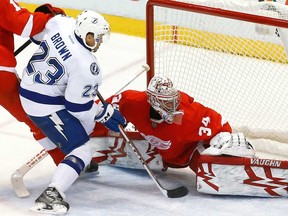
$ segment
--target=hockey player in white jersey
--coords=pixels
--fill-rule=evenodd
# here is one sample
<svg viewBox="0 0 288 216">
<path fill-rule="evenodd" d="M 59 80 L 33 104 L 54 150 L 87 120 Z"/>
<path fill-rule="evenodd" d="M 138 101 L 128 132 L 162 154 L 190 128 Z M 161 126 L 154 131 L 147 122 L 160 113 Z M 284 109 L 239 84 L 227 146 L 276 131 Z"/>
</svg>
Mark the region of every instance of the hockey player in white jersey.
<svg viewBox="0 0 288 216">
<path fill-rule="evenodd" d="M 101 70 L 96 58 L 92 52 L 96 52 L 103 40 L 109 36 L 110 32 L 109 23 L 98 13 L 86 10 L 77 16 L 76 21 L 75 18 L 58 15 L 51 19 L 47 24 L 44 30 L 32 39 L 39 44 L 39 48 L 32 57 L 24 70 L 20 90 L 21 103 L 25 111 L 29 117 L 44 133 L 51 141 L 51 146 L 47 146 L 48 149 L 56 145 L 67 155 L 59 165 L 56 170 L 52 180 L 47 189 L 36 199 L 34 207 L 30 210 L 42 213 L 63 214 L 69 210 L 69 205 L 65 200 L 64 192 L 68 189 L 77 178 L 81 172 L 90 162 L 93 154 L 89 142 L 89 136 L 94 129 L 95 121 L 103 123 L 106 127 L 114 131 L 119 131 L 118 124 L 126 126 L 126 119 L 122 116 L 118 110 L 114 110 L 110 104 L 96 104 L 94 101 L 98 88 L 101 83 Z"/>
</svg>

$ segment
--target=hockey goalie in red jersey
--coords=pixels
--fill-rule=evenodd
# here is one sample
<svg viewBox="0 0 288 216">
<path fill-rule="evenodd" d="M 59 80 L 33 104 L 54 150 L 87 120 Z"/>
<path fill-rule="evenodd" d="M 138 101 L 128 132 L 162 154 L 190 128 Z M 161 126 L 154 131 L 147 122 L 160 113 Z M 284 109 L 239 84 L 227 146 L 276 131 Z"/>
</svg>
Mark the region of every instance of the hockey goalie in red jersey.
<svg viewBox="0 0 288 216">
<path fill-rule="evenodd" d="M 35 10 L 39 12 L 30 13 L 27 9 L 20 7 L 14 0 L 1 0 L 0 3 L 1 12 L 0 17 L 0 81 L 0 105 L 3 107 L 20 122 L 24 122 L 32 131 L 35 139 L 45 148 L 52 157 L 57 165 L 64 157 L 60 150 L 56 149 L 51 149 L 52 144 L 48 141 L 43 134 L 27 117 L 20 103 L 19 96 L 19 79 L 15 68 L 16 66 L 16 59 L 14 55 L 14 34 L 24 37 L 31 37 L 43 30 L 48 20 L 53 16 L 57 14 L 65 14 L 63 10 L 48 4 L 41 5 Z"/>
<path fill-rule="evenodd" d="M 110 97 L 107 101 L 112 104 L 126 117 L 127 121 L 132 123 L 135 131 L 129 131 L 126 127 L 126 132 L 134 142 L 137 147 L 146 161 L 152 169 L 183 168 L 188 167 L 196 173 L 197 177 L 197 188 L 199 192 L 214 194 L 245 195 L 252 196 L 280 196 L 286 194 L 283 185 L 279 183 L 277 192 L 266 190 L 270 186 L 265 184 L 257 184 L 253 180 L 266 179 L 265 175 L 260 177 L 257 173 L 265 168 L 266 172 L 269 167 L 261 166 L 260 161 L 257 165 L 254 148 L 246 139 L 242 133 L 233 133 L 230 125 L 218 112 L 197 102 L 190 96 L 185 93 L 175 89 L 172 82 L 169 78 L 161 76 L 157 76 L 152 78 L 148 86 L 147 90 L 143 92 L 131 90 L 124 91 L 121 94 Z M 101 164 L 107 164 L 130 168 L 141 168 L 141 164 L 131 148 L 127 146 L 119 134 L 112 133 L 100 125 L 98 127 L 92 135 L 95 139 L 95 146 L 97 150 L 95 154 L 94 160 Z M 103 138 L 95 138 L 107 136 L 107 139 Z"/>
</svg>

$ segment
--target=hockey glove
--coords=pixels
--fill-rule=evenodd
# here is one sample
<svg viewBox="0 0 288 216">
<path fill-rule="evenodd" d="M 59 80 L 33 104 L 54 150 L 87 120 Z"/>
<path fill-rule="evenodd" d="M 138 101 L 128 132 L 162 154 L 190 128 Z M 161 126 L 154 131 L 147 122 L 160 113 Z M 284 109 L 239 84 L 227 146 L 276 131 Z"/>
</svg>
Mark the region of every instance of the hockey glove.
<svg viewBox="0 0 288 216">
<path fill-rule="evenodd" d="M 35 12 L 41 12 L 45 14 L 50 14 L 52 17 L 59 14 L 66 15 L 64 11 L 60 8 L 54 7 L 50 4 L 45 4 L 41 5 L 35 9 Z"/>
<path fill-rule="evenodd" d="M 245 137 L 243 133 L 234 133 L 232 134 L 228 132 L 220 132 L 211 139 L 210 143 L 210 147 L 206 149 L 201 153 L 204 155 L 228 155 L 242 157 L 253 157 L 255 156 L 255 152 L 253 146 L 248 142 L 247 142 Z"/>
<path fill-rule="evenodd" d="M 119 111 L 113 108 L 111 104 L 106 103 L 102 108 L 103 109 L 101 113 L 97 116 L 95 117 L 95 121 L 104 124 L 104 126 L 111 130 L 115 132 L 120 132 L 118 128 L 118 127 L 119 124 L 126 128 L 127 122 L 126 120 Z"/>
</svg>

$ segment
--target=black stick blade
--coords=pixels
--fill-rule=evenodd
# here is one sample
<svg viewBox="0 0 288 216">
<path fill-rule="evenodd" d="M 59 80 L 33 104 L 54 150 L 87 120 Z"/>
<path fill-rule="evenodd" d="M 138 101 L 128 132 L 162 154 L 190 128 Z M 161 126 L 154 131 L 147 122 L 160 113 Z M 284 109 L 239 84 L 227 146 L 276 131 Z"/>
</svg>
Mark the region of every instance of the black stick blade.
<svg viewBox="0 0 288 216">
<path fill-rule="evenodd" d="M 167 196 L 170 198 L 178 198 L 186 196 L 189 192 L 187 188 L 188 187 L 182 186 L 179 187 L 174 189 L 168 190 L 167 191 Z"/>
</svg>

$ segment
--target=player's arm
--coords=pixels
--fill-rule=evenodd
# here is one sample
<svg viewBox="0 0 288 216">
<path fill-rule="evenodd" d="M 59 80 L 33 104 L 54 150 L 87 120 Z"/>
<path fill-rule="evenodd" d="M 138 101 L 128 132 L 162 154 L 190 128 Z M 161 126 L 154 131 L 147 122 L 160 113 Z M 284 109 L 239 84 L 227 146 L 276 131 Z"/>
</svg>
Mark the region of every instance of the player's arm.
<svg viewBox="0 0 288 216">
<path fill-rule="evenodd" d="M 126 109 L 125 110 L 125 106 L 126 108 L 130 106 L 132 106 L 131 105 L 130 101 L 136 99 L 139 94 L 139 92 L 134 90 L 128 90 L 124 91 L 119 94 L 110 96 L 106 101 L 111 104 L 114 108 L 119 110 L 120 111 L 124 114 Z M 130 113 L 126 112 L 128 118 L 128 115 L 131 115 L 131 109 L 130 111 L 129 109 Z M 137 112 L 136 110 L 135 112 Z"/>
<path fill-rule="evenodd" d="M 195 136 L 198 136 L 198 140 L 203 140 L 207 142 L 208 142 L 216 135 L 221 132 L 226 132 L 231 133 L 232 129 L 228 121 L 219 113 L 212 109 L 208 107 L 203 106 L 202 104 L 197 102 L 193 102 L 190 107 L 185 110 L 184 109 L 184 113 L 188 113 L 191 112 L 192 119 L 193 123 L 198 125 L 198 134 L 195 134 Z"/>
<path fill-rule="evenodd" d="M 27 37 L 32 36 L 37 33 L 38 33 L 44 29 L 46 22 L 50 19 L 51 15 L 42 13 L 38 13 L 40 12 L 34 14 L 30 13 L 27 9 L 23 8 L 20 7 L 16 2 L 12 0 L 8 1 L 4 0 L 6 1 L 1 1 L 0 6 L 1 4 L 1 16 L 0 23 L 2 27 L 6 30 L 14 33 L 23 37 Z"/>
<path fill-rule="evenodd" d="M 30 37 L 35 35 L 36 34 L 37 34 L 43 30 L 42 25 L 43 13 L 46 17 L 48 14 L 48 19 L 50 19 L 50 18 L 60 14 L 62 15 L 66 15 L 65 11 L 60 8 L 52 6 L 51 4 L 43 4 L 41 5 L 35 9 L 34 14 L 33 12 L 34 21 L 33 25 L 34 27 L 30 36 Z M 40 25 L 39 27 L 36 25 Z M 45 24 L 47 22 L 46 20 Z"/>
<path fill-rule="evenodd" d="M 6 30 L 14 33 L 23 37 L 29 37 L 34 35 L 40 32 L 44 29 L 45 25 L 47 22 L 55 13 L 45 13 L 41 12 L 41 11 L 32 13 L 27 10 L 27 9 L 19 7 L 18 3 L 12 0 L 8 1 L 4 0 L 6 1 L 0 1 L 1 10 L 1 14 L 0 25 Z M 51 6 L 50 8 L 52 12 L 54 10 L 58 11 L 58 8 Z"/>
</svg>

